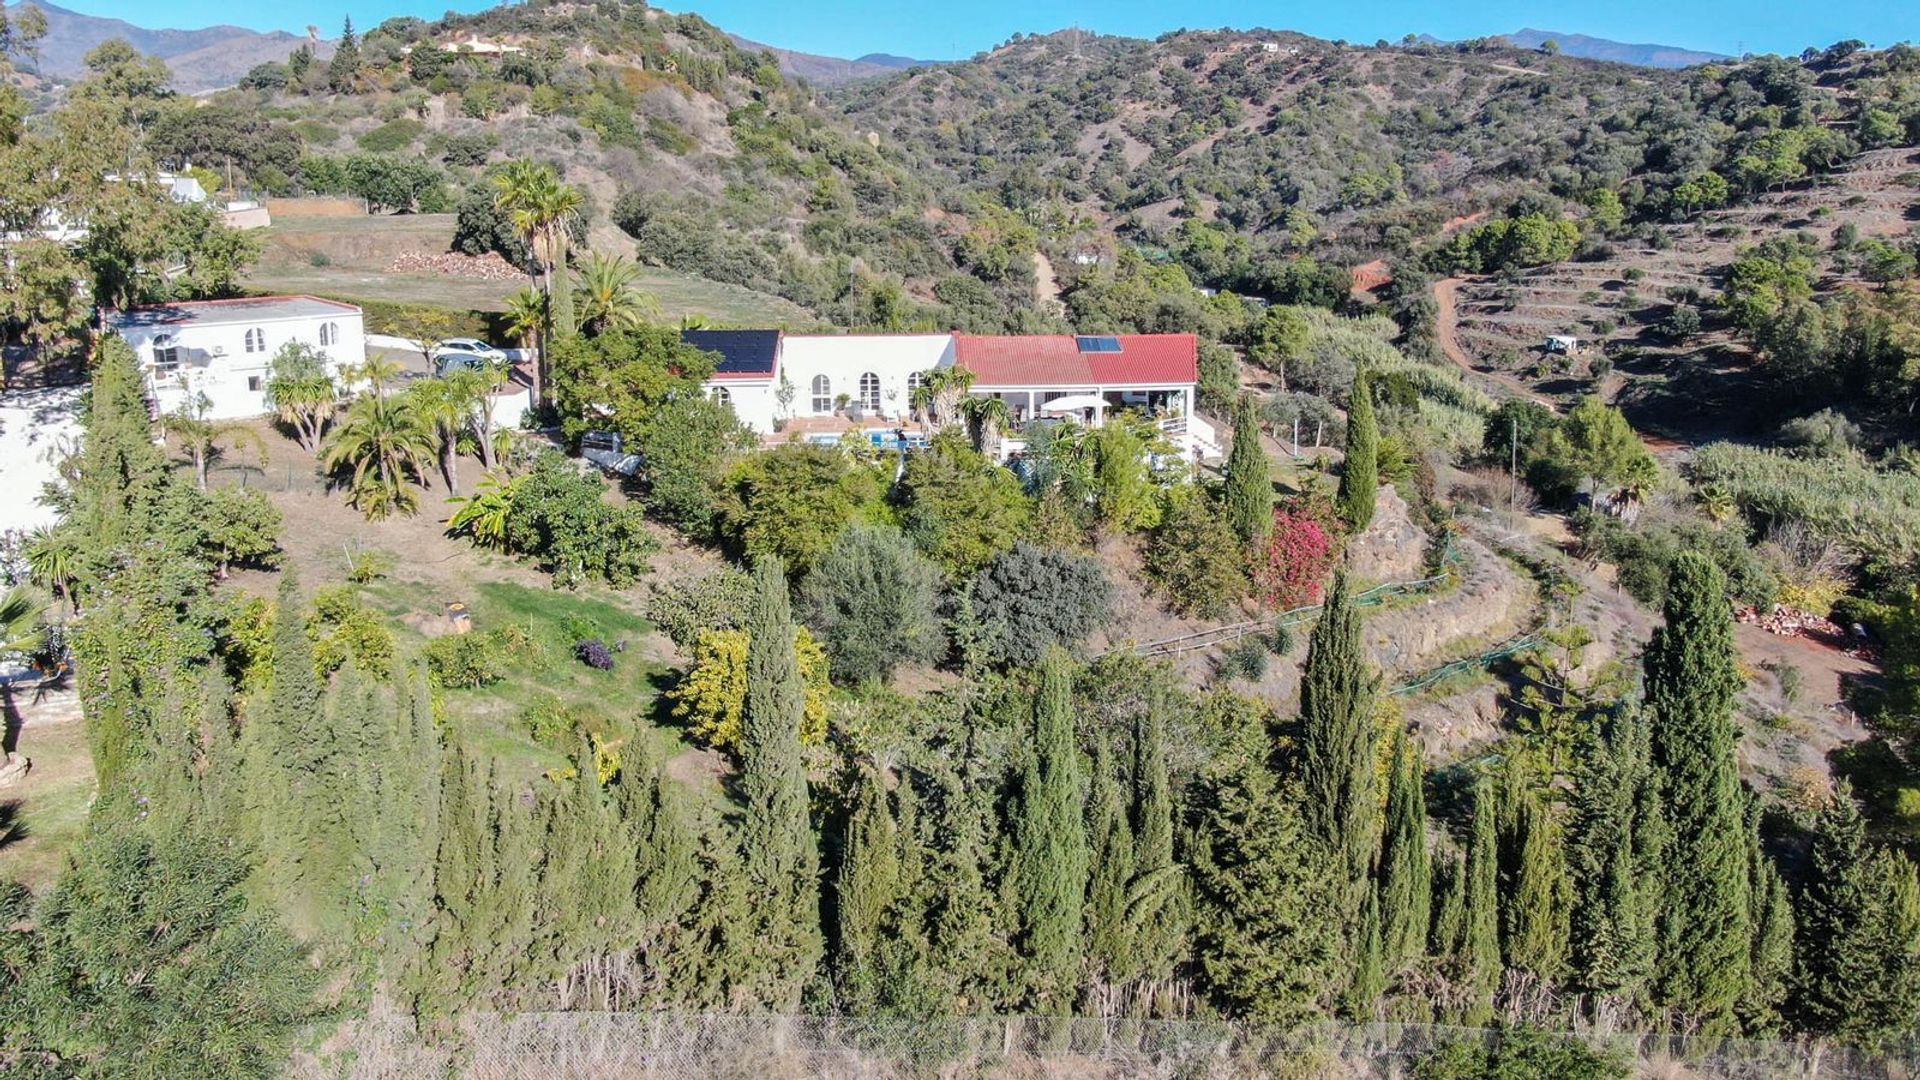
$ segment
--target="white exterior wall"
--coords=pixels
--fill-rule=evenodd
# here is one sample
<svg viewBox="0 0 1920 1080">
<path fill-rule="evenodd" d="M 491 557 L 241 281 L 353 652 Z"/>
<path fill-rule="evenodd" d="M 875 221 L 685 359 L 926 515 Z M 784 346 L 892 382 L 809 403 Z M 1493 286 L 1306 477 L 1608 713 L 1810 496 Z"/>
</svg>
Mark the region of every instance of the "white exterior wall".
<svg viewBox="0 0 1920 1080">
<path fill-rule="evenodd" d="M 880 414 L 887 419 L 901 419 L 911 412 L 910 394 L 907 387 L 909 376 L 954 364 L 953 335 L 943 334 L 908 335 L 785 335 L 780 367 L 794 388 L 793 416 L 827 415 L 833 411 L 832 401 L 842 394 L 857 402 L 861 375 L 870 372 L 880 377 Z M 825 409 L 814 408 L 812 386 L 815 376 L 826 375 L 830 386 Z"/>
<path fill-rule="evenodd" d="M 327 357 L 329 369 L 337 376 L 341 368 L 365 363 L 365 339 L 362 313 L 344 308 L 324 315 L 254 319 L 243 322 L 221 323 L 202 320 L 166 325 L 124 327 L 118 331 L 134 349 L 160 412 L 169 413 L 191 401 L 196 393 L 204 393 L 209 401 L 209 419 L 234 419 L 260 416 L 269 411 L 264 390 L 273 356 L 289 341 L 305 341 Z M 154 371 L 154 340 L 169 334 L 178 350 L 179 366 L 171 376 Z M 252 352 L 246 351 L 246 333 L 253 328 L 263 331 L 264 347 Z M 320 329 L 323 323 L 333 323 L 339 332 L 333 345 L 320 346 Z"/>
<path fill-rule="evenodd" d="M 778 406 L 775 381 L 771 379 L 724 378 L 707 380 L 704 387 L 710 395 L 717 389 L 724 389 L 738 419 L 757 433 L 764 435 L 774 432 Z M 796 411 L 799 404 L 796 393 Z"/>
</svg>

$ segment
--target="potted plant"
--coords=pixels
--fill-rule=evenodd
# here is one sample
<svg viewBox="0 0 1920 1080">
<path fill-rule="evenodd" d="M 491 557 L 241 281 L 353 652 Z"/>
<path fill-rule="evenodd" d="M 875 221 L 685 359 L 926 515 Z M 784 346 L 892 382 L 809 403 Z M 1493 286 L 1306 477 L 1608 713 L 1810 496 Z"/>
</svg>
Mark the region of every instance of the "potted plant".
<svg viewBox="0 0 1920 1080">
<path fill-rule="evenodd" d="M 839 394 L 835 398 L 835 410 L 836 414 L 845 414 L 851 401 L 850 395 L 844 392 Z"/>
</svg>

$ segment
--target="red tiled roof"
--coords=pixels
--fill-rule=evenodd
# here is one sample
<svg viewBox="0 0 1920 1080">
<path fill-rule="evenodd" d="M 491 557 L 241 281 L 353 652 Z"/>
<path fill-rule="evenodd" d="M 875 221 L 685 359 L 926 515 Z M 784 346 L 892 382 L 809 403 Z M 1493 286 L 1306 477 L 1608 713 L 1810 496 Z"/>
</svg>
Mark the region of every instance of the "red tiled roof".
<svg viewBox="0 0 1920 1080">
<path fill-rule="evenodd" d="M 1074 335 L 983 336 L 955 334 L 955 363 L 974 373 L 978 387 L 1158 385 L 1197 383 L 1197 336 L 1189 334 L 1113 335 L 1121 345 L 1118 353 L 1082 353 Z"/>
</svg>

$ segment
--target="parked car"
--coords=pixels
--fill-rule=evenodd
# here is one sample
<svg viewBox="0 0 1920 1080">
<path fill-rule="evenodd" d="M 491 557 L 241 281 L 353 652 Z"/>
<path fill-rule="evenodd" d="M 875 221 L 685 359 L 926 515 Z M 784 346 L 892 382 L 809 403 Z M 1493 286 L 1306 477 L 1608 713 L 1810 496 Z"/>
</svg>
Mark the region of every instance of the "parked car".
<svg viewBox="0 0 1920 1080">
<path fill-rule="evenodd" d="M 455 371 L 471 370 L 478 371 L 499 370 L 505 368 L 505 361 L 502 357 L 461 351 L 436 350 L 434 362 L 434 371 L 436 376 L 443 377 Z"/>
<path fill-rule="evenodd" d="M 504 363 L 507 359 L 505 353 L 497 347 L 476 338 L 449 338 L 438 343 L 433 352 L 436 361 L 443 353 L 462 353 L 485 357 L 495 362 Z"/>
<path fill-rule="evenodd" d="M 590 431 L 583 434 L 581 441 L 581 457 L 608 472 L 625 476 L 634 476 L 638 471 L 642 462 L 638 455 L 625 451 L 623 438 L 618 432 Z"/>
</svg>

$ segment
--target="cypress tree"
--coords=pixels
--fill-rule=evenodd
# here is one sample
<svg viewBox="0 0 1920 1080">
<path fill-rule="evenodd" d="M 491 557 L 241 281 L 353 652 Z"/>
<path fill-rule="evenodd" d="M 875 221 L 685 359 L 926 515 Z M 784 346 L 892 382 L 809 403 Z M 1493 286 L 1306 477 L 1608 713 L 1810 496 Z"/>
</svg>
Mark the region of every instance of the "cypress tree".
<svg viewBox="0 0 1920 1080">
<path fill-rule="evenodd" d="M 772 555 L 754 566 L 755 593 L 749 616 L 746 701 L 742 717 L 740 791 L 745 805 L 740 840 L 752 924 L 747 939 L 756 955 L 751 991 L 762 1005 L 787 1011 L 797 1007 L 802 989 L 823 953 L 818 900 L 818 856 L 810 822 L 807 778 L 799 738 L 805 710 L 805 685 L 798 664 L 784 562 Z"/>
<path fill-rule="evenodd" d="M 1449 851 L 1435 853 L 1433 872 L 1436 898 L 1430 935 L 1427 940 L 1429 953 L 1437 957 L 1454 958 L 1463 954 L 1465 933 L 1465 864 L 1459 854 Z"/>
<path fill-rule="evenodd" d="M 881 949 L 889 913 L 902 894 L 900 840 L 883 781 L 873 770 L 863 770 L 855 806 L 846 823 L 841 865 L 835 883 L 837 922 L 835 972 L 841 1010 L 855 1016 L 875 1013 L 884 993 Z"/>
<path fill-rule="evenodd" d="M 1274 498 L 1269 461 L 1262 447 L 1254 401 L 1251 395 L 1243 394 L 1236 403 L 1233 425 L 1234 431 L 1225 470 L 1224 500 L 1229 524 L 1242 543 L 1256 549 L 1263 548 L 1272 528 Z"/>
<path fill-rule="evenodd" d="M 312 821 L 304 815 L 314 803 L 312 796 L 320 761 L 315 737 L 321 733 L 324 685 L 318 676 L 296 575 L 289 567 L 279 581 L 272 635 L 272 655 L 268 690 L 263 707 L 250 710 L 243 733 L 249 775 L 249 804 L 258 823 L 266 879 L 284 895 L 295 895 L 302 857 L 309 853 Z"/>
<path fill-rule="evenodd" d="M 1635 1005 L 1643 1001 L 1655 953 L 1654 863 L 1642 857 L 1642 845 L 1653 845 L 1651 817 L 1658 814 L 1644 713 L 1624 707 L 1605 719 L 1587 739 L 1578 755 L 1571 796 L 1571 837 L 1568 859 L 1574 894 L 1569 931 L 1569 951 L 1575 985 L 1593 994 L 1620 998 Z"/>
<path fill-rule="evenodd" d="M 1337 496 L 1337 502 L 1341 515 L 1354 533 L 1364 530 L 1373 518 L 1379 482 L 1378 473 L 1379 436 L 1368 377 L 1363 373 L 1355 377 L 1350 396 L 1344 460 Z"/>
<path fill-rule="evenodd" d="M 1794 927 L 1790 899 L 1778 869 L 1765 850 L 1761 831 L 1762 812 L 1757 798 L 1749 796 L 1747 814 L 1748 858 L 1752 904 L 1750 916 L 1753 932 L 1748 993 L 1738 1007 L 1744 1031 L 1766 1035 L 1779 1030 L 1782 1009 L 1792 976 Z"/>
<path fill-rule="evenodd" d="M 1297 1022 L 1316 1017 L 1327 988 L 1335 983 L 1340 954 L 1338 921 L 1348 918 L 1338 869 L 1344 862 L 1310 834 L 1300 812 L 1306 797 L 1298 788 L 1284 789 L 1268 766 L 1246 755 L 1233 755 L 1203 782 L 1197 799 L 1190 860 L 1194 897 L 1194 945 L 1198 974 L 1213 999 L 1236 1013 L 1267 1021 Z"/>
<path fill-rule="evenodd" d="M 1860 810 L 1844 781 L 1820 816 L 1815 834 L 1799 926 L 1797 985 L 1798 1016 L 1803 1027 L 1817 1033 L 1865 1041 L 1910 1029 L 1920 1017 L 1920 887 L 1913 862 L 1895 850 L 1877 849 L 1868 843 Z"/>
<path fill-rule="evenodd" d="M 1432 893 L 1432 864 L 1427 835 L 1427 816 L 1420 754 L 1402 726 L 1395 735 L 1386 805 L 1386 817 L 1380 862 L 1379 897 L 1383 965 L 1390 974 L 1405 970 L 1424 954 L 1429 924 Z"/>
<path fill-rule="evenodd" d="M 633 852 L 634 944 L 645 947 L 654 943 L 690 909 L 700 893 L 699 841 L 687 824 L 669 782 L 649 752 L 646 740 L 638 740 L 627 752 L 618 780 L 616 799 L 625 843 Z"/>
<path fill-rule="evenodd" d="M 1529 790 L 1518 789 L 1517 848 L 1513 862 L 1514 869 L 1504 894 L 1508 902 L 1503 921 L 1506 962 L 1512 968 L 1531 971 L 1550 983 L 1558 979 L 1564 966 L 1568 936 L 1568 903 L 1565 861 L 1559 830 L 1541 799 Z"/>
<path fill-rule="evenodd" d="M 1183 870 L 1175 861 L 1173 797 L 1167 769 L 1165 739 L 1169 693 L 1164 682 L 1155 681 L 1136 724 L 1134 736 L 1133 795 L 1131 818 L 1133 829 L 1133 878 L 1128 887 L 1128 916 L 1133 922 L 1131 976 L 1157 984 L 1170 978 L 1179 959 L 1187 953 L 1188 908 Z"/>
<path fill-rule="evenodd" d="M 1300 749 L 1301 771 L 1306 793 L 1305 813 L 1310 833 L 1333 853 L 1347 886 L 1349 910 L 1362 901 L 1357 891 L 1371 873 L 1380 835 L 1376 780 L 1375 675 L 1370 671 L 1361 644 L 1359 615 L 1353 604 L 1345 572 L 1337 575 L 1330 595 L 1311 636 L 1301 684 Z"/>
<path fill-rule="evenodd" d="M 1015 827 L 1015 870 L 1023 952 L 1028 961 L 1032 998 L 1039 1008 L 1063 1013 L 1072 1007 L 1085 948 L 1083 918 L 1090 867 L 1089 842 L 1086 829 L 1083 755 L 1075 734 L 1072 692 L 1072 665 L 1064 650 L 1051 648 L 1039 667 L 1032 750 L 1026 755 Z"/>
<path fill-rule="evenodd" d="M 1458 956 L 1461 986 L 1466 997 L 1462 1020 L 1469 1025 L 1480 1024 L 1491 1016 L 1494 996 L 1502 977 L 1499 937 L 1498 860 L 1495 795 L 1489 781 L 1482 779 L 1474 788 L 1474 814 L 1464 870 L 1462 894 L 1462 931 Z"/>
<path fill-rule="evenodd" d="M 1372 1017 L 1379 998 L 1385 988 L 1385 975 L 1383 967 L 1382 916 L 1377 892 L 1369 891 L 1366 895 L 1360 926 L 1354 936 L 1352 969 L 1344 1003 L 1344 1011 L 1349 1018 L 1362 1021 Z"/>
<path fill-rule="evenodd" d="M 1673 836 L 1665 857 L 1657 990 L 1661 1002 L 1699 1017 L 1712 1031 L 1730 1028 L 1734 1006 L 1746 989 L 1751 957 L 1751 906 L 1743 800 L 1735 760 L 1734 698 L 1740 688 L 1724 575 L 1712 561 L 1697 552 L 1686 552 L 1672 565 L 1662 627 L 1657 629 L 1645 653 L 1646 698 L 1653 725 L 1653 759 L 1664 774 L 1664 805 Z"/>
<path fill-rule="evenodd" d="M 1090 797 L 1087 808 L 1092 858 L 1087 907 L 1087 946 L 1090 972 L 1098 983 L 1109 985 L 1125 981 L 1134 965 L 1133 922 L 1128 913 L 1128 892 L 1134 877 L 1134 844 L 1125 801 L 1108 739 L 1103 733 L 1096 741 Z"/>
</svg>

